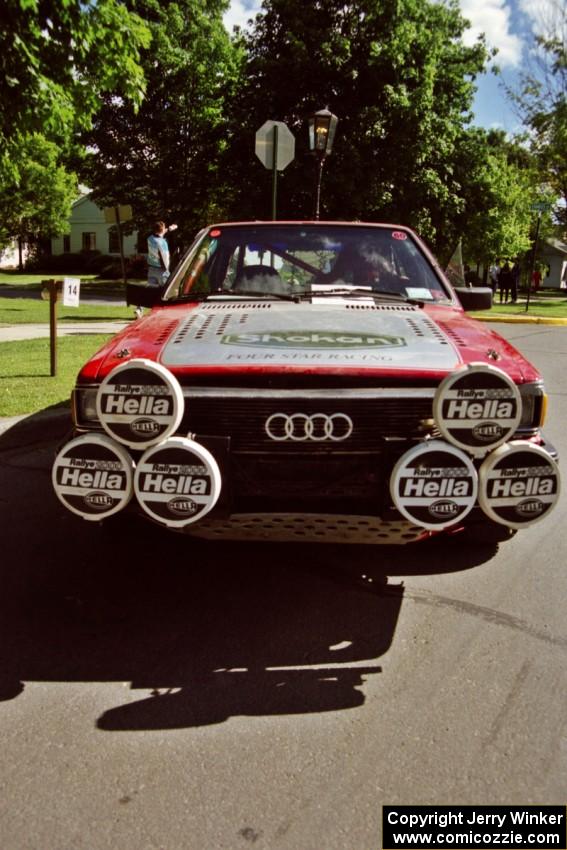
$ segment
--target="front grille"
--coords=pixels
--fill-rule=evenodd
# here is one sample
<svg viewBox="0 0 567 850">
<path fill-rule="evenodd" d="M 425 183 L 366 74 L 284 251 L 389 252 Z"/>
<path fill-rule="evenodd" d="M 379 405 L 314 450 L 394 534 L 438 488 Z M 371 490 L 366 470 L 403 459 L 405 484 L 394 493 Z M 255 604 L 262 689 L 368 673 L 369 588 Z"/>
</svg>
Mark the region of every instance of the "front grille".
<svg viewBox="0 0 567 850">
<path fill-rule="evenodd" d="M 252 452 L 284 454 L 298 452 L 318 453 L 341 452 L 383 452 L 385 439 L 414 439 L 432 431 L 432 392 L 425 389 L 421 393 L 396 395 L 391 391 L 382 395 L 371 393 L 366 396 L 346 393 L 330 398 L 328 393 L 292 396 L 284 392 L 256 396 L 253 391 L 242 394 L 219 391 L 218 397 L 208 392 L 200 395 L 197 391 L 186 394 L 185 414 L 179 431 L 200 435 L 231 436 L 231 452 Z M 287 437 L 285 427 L 286 417 L 293 417 L 294 427 Z M 334 417 L 330 428 L 325 432 L 326 418 Z M 267 429 L 266 424 L 273 416 L 273 426 Z M 352 431 L 347 423 L 349 419 L 352 423 Z"/>
</svg>

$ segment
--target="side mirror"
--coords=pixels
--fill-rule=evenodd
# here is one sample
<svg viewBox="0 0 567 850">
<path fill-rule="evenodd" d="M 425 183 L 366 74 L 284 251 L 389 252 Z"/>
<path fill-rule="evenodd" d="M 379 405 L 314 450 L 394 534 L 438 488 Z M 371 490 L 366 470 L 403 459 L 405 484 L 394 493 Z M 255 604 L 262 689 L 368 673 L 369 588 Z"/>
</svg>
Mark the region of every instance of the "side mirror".
<svg viewBox="0 0 567 850">
<path fill-rule="evenodd" d="M 161 301 L 162 289 L 159 287 L 136 284 L 126 284 L 126 301 L 127 305 L 146 307 L 153 307 Z"/>
<path fill-rule="evenodd" d="M 454 290 L 462 306 L 465 311 L 487 310 L 492 308 L 493 291 L 490 287 L 454 287 Z"/>
</svg>

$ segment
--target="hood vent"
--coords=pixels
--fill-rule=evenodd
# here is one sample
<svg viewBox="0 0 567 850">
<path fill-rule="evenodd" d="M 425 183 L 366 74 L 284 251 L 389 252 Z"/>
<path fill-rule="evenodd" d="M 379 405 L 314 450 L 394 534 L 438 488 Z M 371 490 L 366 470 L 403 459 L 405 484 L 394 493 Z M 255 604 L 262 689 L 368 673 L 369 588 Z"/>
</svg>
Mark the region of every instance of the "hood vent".
<svg viewBox="0 0 567 850">
<path fill-rule="evenodd" d="M 230 325 L 236 323 L 240 325 L 246 324 L 250 317 L 248 313 L 242 312 L 238 315 L 232 315 L 233 311 L 230 309 L 223 308 L 224 315 L 215 314 L 203 315 L 204 311 L 202 307 L 198 312 L 194 313 L 182 324 L 173 340 L 173 344 L 177 345 L 182 343 L 188 339 L 197 340 L 201 340 L 215 336 L 222 336 L 227 332 Z M 214 309 L 217 305 L 212 305 Z"/>
<path fill-rule="evenodd" d="M 348 303 L 344 305 L 347 310 L 369 310 L 385 312 L 416 312 L 417 308 L 411 305 L 385 305 L 362 303 Z"/>
<path fill-rule="evenodd" d="M 171 334 L 178 324 L 176 320 L 173 320 L 168 323 L 161 331 L 152 344 L 159 346 L 165 344 Z"/>
<path fill-rule="evenodd" d="M 178 344 L 184 341 L 197 319 L 197 314 L 193 314 L 180 327 L 178 332 L 173 341 L 174 344 Z"/>
<path fill-rule="evenodd" d="M 261 310 L 270 309 L 274 305 L 270 302 L 241 302 L 219 303 L 208 303 L 202 304 L 199 308 L 199 312 L 210 311 L 216 311 L 229 312 L 245 310 Z"/>
<path fill-rule="evenodd" d="M 336 311 L 331 304 L 328 311 L 318 310 L 309 315 L 303 312 L 292 311 L 278 304 L 269 317 L 257 311 L 254 303 L 246 301 L 245 305 L 206 305 L 194 311 L 181 322 L 168 345 L 182 348 L 193 343 L 217 344 L 231 335 L 260 332 L 285 333 L 296 331 L 303 333 L 310 329 L 315 333 L 327 332 L 336 320 Z M 378 330 L 426 345 L 447 349 L 451 347 L 451 340 L 435 322 L 411 305 L 385 306 L 361 303 L 346 305 L 339 327 L 346 333 L 372 333 Z M 262 304 L 262 309 L 269 309 L 271 305 Z"/>
<path fill-rule="evenodd" d="M 424 337 L 425 333 L 424 329 L 420 324 L 420 323 L 415 320 L 408 318 L 406 321 L 408 325 L 414 332 L 416 336 L 420 337 Z"/>
<path fill-rule="evenodd" d="M 440 329 L 437 324 L 427 317 L 422 315 L 421 319 L 421 323 L 431 336 L 437 339 L 440 344 L 445 345 L 450 345 L 444 333 Z M 413 320 L 408 320 L 409 323 Z"/>
<path fill-rule="evenodd" d="M 440 321 L 439 324 L 439 328 L 453 340 L 458 346 L 463 348 L 467 347 L 467 344 L 463 338 L 449 325 L 445 323 Z"/>
</svg>

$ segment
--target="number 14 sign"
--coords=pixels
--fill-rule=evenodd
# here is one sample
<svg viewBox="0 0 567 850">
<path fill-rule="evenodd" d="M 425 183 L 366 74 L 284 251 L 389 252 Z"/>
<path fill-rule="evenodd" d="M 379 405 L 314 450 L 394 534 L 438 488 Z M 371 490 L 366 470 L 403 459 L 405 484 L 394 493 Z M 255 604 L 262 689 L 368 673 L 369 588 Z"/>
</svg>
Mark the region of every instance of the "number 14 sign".
<svg viewBox="0 0 567 850">
<path fill-rule="evenodd" d="M 63 305 L 69 307 L 79 307 L 80 293 L 80 279 L 72 278 L 64 278 L 63 283 Z"/>
</svg>

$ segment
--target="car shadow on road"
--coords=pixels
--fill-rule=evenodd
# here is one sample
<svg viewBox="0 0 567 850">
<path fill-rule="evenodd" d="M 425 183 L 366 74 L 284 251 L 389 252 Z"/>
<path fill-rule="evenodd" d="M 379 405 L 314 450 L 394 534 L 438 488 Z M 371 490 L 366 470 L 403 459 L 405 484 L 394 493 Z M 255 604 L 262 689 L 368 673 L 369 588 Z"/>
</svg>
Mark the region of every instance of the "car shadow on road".
<svg viewBox="0 0 567 850">
<path fill-rule="evenodd" d="M 100 730 L 174 729 L 219 723 L 234 715 L 289 715 L 355 708 L 365 703 L 363 684 L 382 669 L 380 661 L 392 644 L 404 595 L 404 585 L 391 576 L 416 573 L 419 563 L 428 572 L 469 568 L 486 559 L 487 553 L 430 551 L 427 547 L 344 547 L 294 544 L 210 543 L 169 533 L 147 522 L 92 524 L 70 514 L 58 502 L 51 489 L 50 468 L 57 444 L 64 439 L 68 421 L 31 417 L 0 437 L 0 522 L 3 530 L 0 575 L 0 700 L 18 697 L 27 682 L 129 682 L 132 689 L 123 703 L 106 711 L 95 721 Z"/>
</svg>

